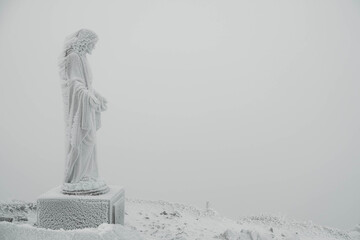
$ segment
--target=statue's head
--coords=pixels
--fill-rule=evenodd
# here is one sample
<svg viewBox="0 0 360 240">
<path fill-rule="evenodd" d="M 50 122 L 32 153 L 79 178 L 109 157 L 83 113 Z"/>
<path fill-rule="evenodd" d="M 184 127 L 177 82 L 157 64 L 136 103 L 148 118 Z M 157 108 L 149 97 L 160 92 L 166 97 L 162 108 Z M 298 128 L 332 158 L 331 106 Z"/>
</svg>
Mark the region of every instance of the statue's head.
<svg viewBox="0 0 360 240">
<path fill-rule="evenodd" d="M 98 36 L 93 31 L 86 29 L 81 29 L 67 37 L 65 41 L 63 52 L 61 54 L 59 58 L 59 69 L 60 75 L 62 79 L 66 79 L 66 59 L 68 55 L 72 52 L 76 52 L 80 55 L 91 54 L 98 40 Z"/>
<path fill-rule="evenodd" d="M 98 36 L 93 31 L 86 29 L 81 29 L 68 37 L 66 40 L 65 47 L 67 55 L 68 54 L 73 51 L 77 52 L 78 54 L 83 55 L 87 53 L 90 54 L 95 47 L 96 44 L 98 40 Z"/>
</svg>

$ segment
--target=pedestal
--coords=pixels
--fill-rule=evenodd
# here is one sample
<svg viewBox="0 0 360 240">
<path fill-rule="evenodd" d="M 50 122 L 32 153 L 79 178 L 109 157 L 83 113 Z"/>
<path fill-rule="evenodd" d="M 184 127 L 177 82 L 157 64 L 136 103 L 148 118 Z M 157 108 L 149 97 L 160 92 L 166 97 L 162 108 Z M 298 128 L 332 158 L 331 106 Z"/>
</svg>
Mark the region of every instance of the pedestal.
<svg viewBox="0 0 360 240">
<path fill-rule="evenodd" d="M 58 229 L 62 228 L 66 230 L 84 228 L 95 228 L 104 223 L 124 224 L 125 202 L 125 193 L 123 187 L 113 186 L 109 186 L 110 190 L 106 194 L 91 196 L 66 195 L 61 193 L 61 187 L 55 188 L 40 196 L 37 201 L 37 226 L 40 227 L 54 229 Z"/>
</svg>

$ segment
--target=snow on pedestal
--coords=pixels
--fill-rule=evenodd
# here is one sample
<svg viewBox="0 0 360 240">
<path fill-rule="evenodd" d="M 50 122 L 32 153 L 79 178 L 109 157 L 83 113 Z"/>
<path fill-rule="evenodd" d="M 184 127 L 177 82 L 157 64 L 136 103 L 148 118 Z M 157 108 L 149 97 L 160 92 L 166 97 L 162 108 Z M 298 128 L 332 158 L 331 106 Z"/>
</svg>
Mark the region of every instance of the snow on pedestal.
<svg viewBox="0 0 360 240">
<path fill-rule="evenodd" d="M 125 193 L 123 187 L 113 186 L 109 186 L 110 191 L 105 194 L 99 195 L 66 195 L 61 193 L 61 187 L 55 188 L 40 196 L 37 200 L 37 226 L 40 227 L 54 229 L 63 229 L 68 230 L 72 229 L 89 228 L 97 227 L 103 223 L 107 223 L 124 224 L 124 215 Z"/>
</svg>

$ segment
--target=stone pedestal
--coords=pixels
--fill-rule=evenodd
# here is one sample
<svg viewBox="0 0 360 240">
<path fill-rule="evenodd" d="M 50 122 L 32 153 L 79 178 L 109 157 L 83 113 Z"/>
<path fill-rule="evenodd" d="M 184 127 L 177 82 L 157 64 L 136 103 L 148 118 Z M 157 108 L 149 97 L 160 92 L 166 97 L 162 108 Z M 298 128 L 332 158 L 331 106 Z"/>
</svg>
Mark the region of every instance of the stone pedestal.
<svg viewBox="0 0 360 240">
<path fill-rule="evenodd" d="M 100 224 L 105 223 L 124 224 L 125 202 L 125 193 L 123 187 L 113 186 L 109 186 L 110 190 L 105 194 L 92 196 L 92 195 L 87 196 L 67 195 L 61 193 L 61 187 L 55 188 L 40 196 L 37 200 L 37 226 L 40 227 L 54 229 L 58 229 L 62 228 L 66 230 L 84 228 L 91 228 L 98 227 Z"/>
</svg>

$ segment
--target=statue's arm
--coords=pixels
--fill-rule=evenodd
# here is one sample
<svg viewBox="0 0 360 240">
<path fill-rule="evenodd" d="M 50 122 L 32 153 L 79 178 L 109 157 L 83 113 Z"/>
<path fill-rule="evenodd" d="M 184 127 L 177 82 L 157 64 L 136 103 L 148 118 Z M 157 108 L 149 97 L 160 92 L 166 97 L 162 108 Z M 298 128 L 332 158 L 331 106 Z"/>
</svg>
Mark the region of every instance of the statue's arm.
<svg viewBox="0 0 360 240">
<path fill-rule="evenodd" d="M 95 94 L 88 90 L 86 87 L 84 76 L 83 68 L 80 57 L 75 53 L 72 53 L 68 56 L 67 61 L 67 76 L 70 81 L 71 89 L 72 87 L 72 92 L 75 94 L 85 95 L 89 102 L 90 106 L 96 109 L 96 110 L 100 110 L 101 108 L 101 102 L 95 95 Z"/>
</svg>

